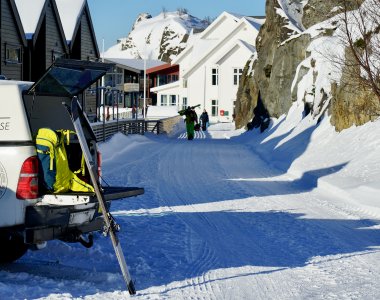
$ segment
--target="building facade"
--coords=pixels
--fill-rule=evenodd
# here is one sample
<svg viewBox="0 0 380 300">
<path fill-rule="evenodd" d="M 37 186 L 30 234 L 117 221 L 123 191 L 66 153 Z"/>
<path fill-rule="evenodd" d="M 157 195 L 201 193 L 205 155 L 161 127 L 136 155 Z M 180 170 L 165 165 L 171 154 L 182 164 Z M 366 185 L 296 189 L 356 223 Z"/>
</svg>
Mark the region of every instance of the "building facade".
<svg viewBox="0 0 380 300">
<path fill-rule="evenodd" d="M 153 105 L 152 100 L 149 96 L 148 92 L 149 90 L 149 86 L 152 86 L 152 80 L 148 76 L 144 82 L 144 73 L 147 74 L 147 70 L 167 64 L 165 62 L 154 60 L 146 60 L 144 65 L 144 60 L 138 59 L 127 59 L 107 58 L 104 62 L 115 64 L 114 68 L 105 76 L 104 86 L 117 89 L 123 92 L 123 96 L 118 106 L 131 108 L 134 107 L 142 109 L 144 105 L 143 101 L 144 97 L 144 89 L 145 91 L 145 105 Z"/>
<path fill-rule="evenodd" d="M 58 8 L 69 51 L 68 57 L 72 59 L 95 61 L 99 61 L 100 55 L 96 38 L 89 8 L 86 0 L 55 0 Z M 94 115 L 101 102 L 100 93 L 95 93 L 87 91 L 84 95 L 83 103 L 84 109 L 88 115 Z M 96 90 L 96 87 L 100 84 L 94 84 L 90 89 L 91 91 Z"/>
<path fill-rule="evenodd" d="M 23 58 L 24 50 L 27 44 L 25 36 L 14 0 L 0 0 L 0 49 L 1 53 L 0 74 L 4 78 L 18 80 L 23 80 Z"/>
<path fill-rule="evenodd" d="M 27 41 L 27 46 L 24 52 L 24 58 L 23 63 L 24 73 L 23 80 L 36 81 L 44 74 L 46 70 L 57 58 L 64 57 L 68 57 L 69 51 L 63 29 L 56 3 L 54 0 L 36 0 L 32 1 L 26 0 L 15 0 Z"/>
<path fill-rule="evenodd" d="M 147 68 L 146 73 L 148 80 L 149 85 L 147 87 L 147 97 L 152 99 L 152 105 L 164 105 L 169 99 L 164 97 L 157 99 L 157 94 L 150 91 L 150 89 L 156 87 L 176 82 L 179 80 L 179 66 L 177 65 L 166 64 L 148 69 Z M 172 98 L 172 101 L 175 101 L 175 104 L 172 103 L 172 105 L 176 105 L 177 99 Z"/>
<path fill-rule="evenodd" d="M 173 105 L 171 98 L 177 97 L 176 105 L 180 108 L 187 106 L 202 105 L 196 112 L 200 113 L 204 108 L 208 111 L 211 122 L 229 122 L 233 120 L 235 101 L 241 75 L 247 62 L 256 52 L 255 46 L 257 34 L 265 19 L 245 17 L 224 12 L 201 33 L 192 37 L 191 41 L 185 49 L 172 63 L 179 65 L 179 81 L 165 86 L 154 87 L 151 91 L 157 93 L 157 99 L 167 98 L 170 100 L 163 103 L 163 105 Z"/>
</svg>

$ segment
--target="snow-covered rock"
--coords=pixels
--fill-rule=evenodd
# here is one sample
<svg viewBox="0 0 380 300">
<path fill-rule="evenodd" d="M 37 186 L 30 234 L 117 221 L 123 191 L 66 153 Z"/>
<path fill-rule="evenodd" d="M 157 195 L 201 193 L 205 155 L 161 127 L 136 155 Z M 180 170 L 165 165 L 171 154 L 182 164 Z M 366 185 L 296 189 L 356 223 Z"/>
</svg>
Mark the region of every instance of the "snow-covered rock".
<svg viewBox="0 0 380 300">
<path fill-rule="evenodd" d="M 315 0 L 298 0 L 294 1 L 286 0 L 268 0 L 266 10 L 266 23 L 262 27 L 257 40 L 257 57 L 250 72 L 247 67 L 244 77 L 252 77 L 253 83 L 248 80 L 242 81 L 246 84 L 240 87 L 240 93 L 245 95 L 248 91 L 251 96 L 243 98 L 237 105 L 237 128 L 245 126 L 254 116 L 253 110 L 257 105 L 259 97 L 268 115 L 277 118 L 287 113 L 294 102 L 303 107 L 302 116 L 311 113 L 314 118 L 319 119 L 325 114 L 331 115 L 331 122 L 335 129 L 340 131 L 353 125 L 361 125 L 369 121 L 373 121 L 379 116 L 380 104 L 373 92 L 368 88 L 359 89 L 358 79 L 353 77 L 352 62 L 348 60 L 351 54 L 345 41 L 345 30 L 341 8 L 338 0 L 326 2 Z M 247 106 L 246 99 L 252 99 L 252 103 Z M 367 23 L 366 27 L 370 32 L 371 28 Z"/>
<path fill-rule="evenodd" d="M 130 33 L 126 37 L 118 39 L 118 43 L 107 50 L 104 54 L 104 58 L 119 58 L 156 59 L 169 62 L 174 58 L 186 47 L 188 39 L 193 31 L 197 32 L 205 29 L 209 24 L 206 20 L 201 20 L 182 11 L 175 12 L 163 12 L 157 16 L 153 17 L 147 13 L 140 14 L 137 18 Z"/>
</svg>

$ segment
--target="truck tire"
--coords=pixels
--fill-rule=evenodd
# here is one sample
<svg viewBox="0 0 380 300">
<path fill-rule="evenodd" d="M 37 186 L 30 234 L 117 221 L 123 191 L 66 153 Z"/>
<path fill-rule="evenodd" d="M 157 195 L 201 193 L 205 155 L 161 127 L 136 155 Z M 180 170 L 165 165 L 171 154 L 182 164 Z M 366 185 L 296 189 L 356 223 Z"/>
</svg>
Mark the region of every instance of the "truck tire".
<svg viewBox="0 0 380 300">
<path fill-rule="evenodd" d="M 16 232 L 0 232 L 0 263 L 10 263 L 18 259 L 24 255 L 28 251 L 28 246 L 24 242 L 23 236 Z"/>
</svg>

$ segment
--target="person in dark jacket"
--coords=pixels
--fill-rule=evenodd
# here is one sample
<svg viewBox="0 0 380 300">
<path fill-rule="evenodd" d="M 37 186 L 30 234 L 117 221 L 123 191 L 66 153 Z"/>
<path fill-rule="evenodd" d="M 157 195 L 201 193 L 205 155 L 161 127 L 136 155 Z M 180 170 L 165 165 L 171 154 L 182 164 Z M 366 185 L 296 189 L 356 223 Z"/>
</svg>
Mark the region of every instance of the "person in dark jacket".
<svg viewBox="0 0 380 300">
<path fill-rule="evenodd" d="M 194 137 L 194 123 L 198 124 L 198 118 L 194 108 L 196 107 L 192 107 L 188 106 L 187 109 L 179 111 L 180 116 L 181 115 L 185 115 L 185 121 L 186 125 L 187 135 L 188 140 L 192 140 Z"/>
<path fill-rule="evenodd" d="M 201 126 L 203 131 L 206 131 L 208 125 L 209 119 L 209 117 L 207 112 L 204 108 L 204 110 L 200 117 Z"/>
</svg>

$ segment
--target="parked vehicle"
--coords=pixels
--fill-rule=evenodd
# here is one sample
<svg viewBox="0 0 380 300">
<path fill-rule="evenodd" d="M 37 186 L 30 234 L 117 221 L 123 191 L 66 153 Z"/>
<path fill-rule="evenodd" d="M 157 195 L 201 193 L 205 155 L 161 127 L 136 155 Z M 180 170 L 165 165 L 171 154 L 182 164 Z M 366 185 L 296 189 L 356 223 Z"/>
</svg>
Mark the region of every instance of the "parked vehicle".
<svg viewBox="0 0 380 300">
<path fill-rule="evenodd" d="M 95 193 L 89 192 L 77 192 L 55 193 L 41 189 L 39 170 L 39 163 L 36 150 L 35 139 L 39 128 L 49 128 L 54 130 L 63 129 L 75 130 L 67 109 L 73 97 L 77 95 L 80 100 L 83 91 L 105 74 L 111 65 L 86 61 L 64 60 L 57 60 L 40 80 L 35 83 L 11 81 L 13 80 L 0 81 L 0 244 L 0 263 L 12 262 L 25 254 L 28 249 L 39 249 L 45 246 L 47 241 L 57 239 L 67 242 L 79 242 L 88 247 L 92 245 L 91 233 L 102 230 L 104 222 Z M 108 208 L 112 200 L 139 195 L 143 193 L 145 189 L 134 187 L 102 187 L 102 192 Z M 97 178 L 99 182 L 101 168 L 101 156 L 98 151 L 96 138 L 85 115 L 81 113 L 81 122 L 88 146 L 99 171 Z M 82 162 L 82 151 L 78 140 L 73 135 L 67 148 L 67 155 L 70 166 L 75 170 Z M 82 179 L 91 184 L 90 173 L 86 172 Z"/>
</svg>

